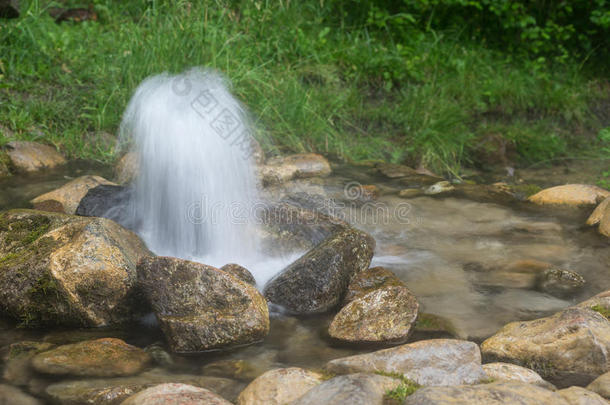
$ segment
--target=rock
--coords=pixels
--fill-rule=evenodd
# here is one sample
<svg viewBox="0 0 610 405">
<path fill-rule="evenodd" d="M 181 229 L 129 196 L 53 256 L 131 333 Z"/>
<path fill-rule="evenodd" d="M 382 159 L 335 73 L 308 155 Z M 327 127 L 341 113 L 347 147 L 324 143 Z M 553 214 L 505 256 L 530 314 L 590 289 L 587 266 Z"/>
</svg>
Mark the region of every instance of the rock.
<svg viewBox="0 0 610 405">
<path fill-rule="evenodd" d="M 430 186 L 424 190 L 424 194 L 431 195 L 447 192 L 455 190 L 455 187 L 448 181 L 441 181 Z"/>
<path fill-rule="evenodd" d="M 81 200 L 76 210 L 75 214 L 81 216 L 86 216 L 103 217 L 123 223 L 125 218 L 127 218 L 126 212 L 128 203 L 132 190 L 123 186 L 111 185 L 100 185 L 89 190 L 85 196 Z"/>
<path fill-rule="evenodd" d="M 353 375 L 338 376 L 324 382 L 314 387 L 299 398 L 289 404 L 294 405 L 346 404 L 354 405 L 382 405 L 386 392 L 395 388 L 400 384 L 400 380 L 379 375 L 363 374 L 351 374 Z"/>
<path fill-rule="evenodd" d="M 398 178 L 418 175 L 417 171 L 407 166 L 396 164 L 387 163 L 377 164 L 375 168 L 377 171 L 386 177 L 391 178 Z"/>
<path fill-rule="evenodd" d="M 23 326 L 32 326 L 44 324 L 97 327 L 124 322 L 140 315 L 136 309 L 140 301 L 134 288 L 136 281 L 136 264 L 140 257 L 151 254 L 136 235 L 110 220 L 101 218 L 86 218 L 64 214 L 21 209 L 7 211 L 0 214 L 0 309 L 3 314 L 21 320 Z"/>
<path fill-rule="evenodd" d="M 18 0 L 0 0 L 0 18 L 15 18 L 19 17 L 19 4 Z"/>
<path fill-rule="evenodd" d="M 607 399 L 610 399 L 610 372 L 606 372 L 598 377 L 587 386 L 587 389 L 596 393 Z"/>
<path fill-rule="evenodd" d="M 424 195 L 424 191 L 420 189 L 412 188 L 408 188 L 410 189 L 404 189 L 400 191 L 399 192 L 399 197 L 406 198 L 411 198 L 418 197 Z"/>
<path fill-rule="evenodd" d="M 121 185 L 124 185 L 133 181 L 137 175 L 139 169 L 138 156 L 136 152 L 128 152 L 120 158 L 115 167 L 115 174 L 116 182 Z"/>
<path fill-rule="evenodd" d="M 355 229 L 347 229 L 328 238 L 291 264 L 266 284 L 264 291 L 265 297 L 272 302 L 282 306 L 292 313 L 303 314 L 323 313 L 329 311 L 341 302 L 351 278 L 357 273 L 368 268 L 374 251 L 375 241 L 370 235 Z"/>
<path fill-rule="evenodd" d="M 231 263 L 223 266 L 220 269 L 230 274 L 247 283 L 256 286 L 256 281 L 253 275 L 247 269 L 242 266 L 238 264 Z"/>
<path fill-rule="evenodd" d="M 264 356 L 260 356 L 264 358 L 254 358 L 246 360 L 240 359 L 230 359 L 220 360 L 204 365 L 201 369 L 201 374 L 206 375 L 236 379 L 242 381 L 251 381 L 259 376 L 269 369 L 269 365 L 265 360 Z"/>
<path fill-rule="evenodd" d="M 75 214 L 77 208 L 82 198 L 86 195 L 89 190 L 102 184 L 107 185 L 115 185 L 102 177 L 96 176 L 88 175 L 79 177 L 69 182 L 60 188 L 34 198 L 31 202 L 37 210 L 60 212 L 71 214 Z"/>
<path fill-rule="evenodd" d="M 496 381 L 514 381 L 537 385 L 543 388 L 554 390 L 554 386 L 543 379 L 539 374 L 532 370 L 524 367 L 509 363 L 496 362 L 482 365 L 482 367 L 489 379 Z"/>
<path fill-rule="evenodd" d="M 539 205 L 565 205 L 570 206 L 589 205 L 593 205 L 597 204 L 610 195 L 610 191 L 592 185 L 578 184 L 569 184 L 553 187 L 543 190 L 529 197 L 529 201 Z"/>
<path fill-rule="evenodd" d="M 607 401 L 599 395 L 593 392 L 578 386 L 573 386 L 556 392 L 570 405 L 608 405 L 608 401 Z"/>
<path fill-rule="evenodd" d="M 138 280 L 152 307 L 172 350 L 176 352 L 195 352 L 256 342 L 266 336 L 269 330 L 269 315 L 266 301 L 255 287 L 242 281 L 219 269 L 207 265 L 170 257 L 146 257 L 138 265 Z"/>
<path fill-rule="evenodd" d="M 41 373 L 53 375 L 68 375 L 94 377 L 112 377 L 127 376 L 139 373 L 152 362 L 150 355 L 141 349 L 130 345 L 119 339 L 111 338 L 104 338 L 60 346 L 54 349 L 35 355 L 32 359 L 32 365 L 35 370 Z"/>
<path fill-rule="evenodd" d="M 6 151 L 12 167 L 19 172 L 33 172 L 45 169 L 49 169 L 66 163 L 65 159 L 54 147 L 38 143 L 25 141 L 12 141 L 5 145 Z"/>
<path fill-rule="evenodd" d="M 398 373 L 420 385 L 448 385 L 473 384 L 487 378 L 481 366 L 481 355 L 478 346 L 472 342 L 450 339 L 431 339 L 369 353 L 336 359 L 327 363 L 325 367 L 329 372 L 339 374 L 347 374 L 361 372 L 373 373 L 377 372 Z"/>
<path fill-rule="evenodd" d="M 186 384 L 207 389 L 230 401 L 236 398 L 243 385 L 229 379 L 191 375 L 165 373 L 160 370 L 152 370 L 136 376 L 99 379 L 71 380 L 58 382 L 47 386 L 45 394 L 55 403 L 59 403 L 63 405 L 79 405 L 83 404 L 100 405 L 117 405 L 129 397 L 143 390 L 160 384 L 173 383 Z"/>
<path fill-rule="evenodd" d="M 403 343 L 407 341 L 418 315 L 419 305 L 414 295 L 404 286 L 388 286 L 373 291 L 363 296 L 358 297 L 342 308 L 332 321 L 329 327 L 329 335 L 333 338 L 352 343 Z"/>
<path fill-rule="evenodd" d="M 2 378 L 13 385 L 27 385 L 32 377 L 33 371 L 30 364 L 31 359 L 37 354 L 53 348 L 55 345 L 51 343 L 30 341 L 24 341 L 10 344 L 5 350 L 3 357 L 4 367 Z"/>
<path fill-rule="evenodd" d="M 481 346 L 482 353 L 486 358 L 520 364 L 534 369 L 544 378 L 554 377 L 573 378 L 584 383 L 588 382 L 596 376 L 607 371 L 610 367 L 610 321 L 598 313 L 586 308 L 571 307 L 548 317 L 534 320 L 509 323 L 494 335 L 483 342 Z"/>
<path fill-rule="evenodd" d="M 404 405 L 420 405 L 424 404 L 445 405 L 463 404 L 474 405 L 516 404 L 523 405 L 569 405 L 559 394 L 534 385 L 527 384 L 519 382 L 493 382 L 495 383 L 467 386 L 429 387 L 422 388 L 406 398 Z"/>
<path fill-rule="evenodd" d="M 610 320 L 610 290 L 600 293 L 589 299 L 583 302 L 578 304 L 577 307 L 582 308 L 590 309 L 595 311 L 601 314 Z"/>
<path fill-rule="evenodd" d="M 377 289 L 393 286 L 405 286 L 405 284 L 391 271 L 383 267 L 373 267 L 355 274 L 348 286 L 343 303 L 345 305 L 357 298 L 361 297 Z"/>
<path fill-rule="evenodd" d="M 550 268 L 543 272 L 538 280 L 538 286 L 540 290 L 555 296 L 563 297 L 567 297 L 573 294 L 584 286 L 585 282 L 584 278 L 576 272 L 554 268 Z"/>
<path fill-rule="evenodd" d="M 301 396 L 319 384 L 323 380 L 323 376 L 317 373 L 299 368 L 294 367 L 290 368 L 286 368 L 270 370 L 257 378 L 253 381 L 239 394 L 237 405 L 280 405 L 287 404 Z"/>
<path fill-rule="evenodd" d="M 251 153 L 251 157 L 254 163 L 259 166 L 264 164 L 266 159 L 264 150 L 263 149 L 258 141 L 253 137 L 250 139 Z"/>
<path fill-rule="evenodd" d="M 610 237 L 610 197 L 607 197 L 603 202 L 599 204 L 588 219 L 587 222 L 588 225 L 595 225 L 599 224 L 598 230 L 600 234 L 605 236 Z"/>
<path fill-rule="evenodd" d="M 316 210 L 308 209 L 284 202 L 282 202 L 264 208 L 258 215 L 262 223 L 265 224 L 274 236 L 274 245 L 280 244 L 283 248 L 303 248 L 310 249 L 332 235 L 349 228 L 348 224 L 338 218 L 320 212 Z"/>
<path fill-rule="evenodd" d="M 42 401 L 39 400 L 31 396 L 26 394 L 17 388 L 9 385 L 4 384 L 0 384 L 0 404 L 7 405 L 42 405 Z"/>
<path fill-rule="evenodd" d="M 591 226 L 599 224 L 603 218 L 607 216 L 608 210 L 610 206 L 610 197 L 607 197 L 597 206 L 587 220 L 586 224 Z"/>
<path fill-rule="evenodd" d="M 272 158 L 267 161 L 267 164 L 261 167 L 261 172 L 264 185 L 283 183 L 288 180 L 301 178 L 320 177 L 328 176 L 332 171 L 328 162 L 323 156 L 313 153 L 306 153 Z"/>
<path fill-rule="evenodd" d="M 364 185 L 357 183 L 348 183 L 343 190 L 343 195 L 341 196 L 341 200 L 349 204 L 357 206 L 361 206 L 365 204 L 370 203 L 378 199 L 381 191 L 376 185 Z"/>
<path fill-rule="evenodd" d="M 126 399 L 120 405 L 215 405 L 231 405 L 231 403 L 207 389 L 195 387 L 190 385 L 175 383 L 167 383 L 148 388 Z"/>
</svg>

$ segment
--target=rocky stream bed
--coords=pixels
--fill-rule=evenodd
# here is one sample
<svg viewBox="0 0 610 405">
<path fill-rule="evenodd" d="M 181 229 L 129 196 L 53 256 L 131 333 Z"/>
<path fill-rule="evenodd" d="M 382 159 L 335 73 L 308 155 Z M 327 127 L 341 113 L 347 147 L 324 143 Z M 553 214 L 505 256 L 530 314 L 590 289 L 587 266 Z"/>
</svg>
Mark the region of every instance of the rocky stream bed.
<svg viewBox="0 0 610 405">
<path fill-rule="evenodd" d="M 532 186 L 499 183 L 453 182 L 403 166 L 383 164 L 355 166 L 328 163 L 322 156 L 310 154 L 258 160 L 263 200 L 259 214 L 262 249 L 284 268 L 278 274 L 254 278 L 247 269 L 232 263 L 219 268 L 182 259 L 154 256 L 137 235 L 103 214 L 120 222 L 121 203 L 137 165 L 126 156 L 117 169 L 84 162 L 50 163 L 34 150 L 8 163 L 13 175 L 0 179 L 0 342 L 3 370 L 0 403 L 21 404 L 226 404 L 482 404 L 505 403 L 536 404 L 605 404 L 610 397 L 610 192 L 594 186 L 574 184 L 532 192 Z M 28 145 L 9 145 L 9 158 Z"/>
</svg>

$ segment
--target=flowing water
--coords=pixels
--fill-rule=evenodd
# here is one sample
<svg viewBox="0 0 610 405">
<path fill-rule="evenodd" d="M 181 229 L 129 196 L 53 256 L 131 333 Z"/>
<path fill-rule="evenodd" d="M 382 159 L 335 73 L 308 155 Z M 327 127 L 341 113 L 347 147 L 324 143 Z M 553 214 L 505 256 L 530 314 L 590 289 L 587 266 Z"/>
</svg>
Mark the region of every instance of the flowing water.
<svg viewBox="0 0 610 405">
<path fill-rule="evenodd" d="M 583 214 L 575 212 L 562 213 L 545 209 L 526 209 L 462 199 L 423 197 L 401 199 L 395 193 L 401 188 L 395 182 L 381 178 L 368 168 L 337 165 L 329 178 L 296 181 L 279 190 L 266 190 L 264 198 L 279 198 L 288 194 L 306 194 L 331 200 L 339 206 L 336 212 L 358 227 L 371 233 L 378 240 L 373 264 L 387 266 L 403 279 L 421 303 L 421 311 L 441 316 L 450 321 L 457 336 L 480 341 L 492 334 L 507 322 L 545 316 L 610 288 L 610 250 L 607 242 L 593 230 L 583 226 Z M 331 340 L 326 333 L 331 315 L 301 318 L 273 314 L 270 334 L 260 343 L 226 352 L 207 353 L 191 356 L 172 355 L 162 366 L 167 373 L 190 373 L 251 379 L 252 375 L 270 368 L 288 366 L 319 368 L 328 360 L 372 348 L 347 347 Z M 493 271 L 515 261 L 528 259 L 545 261 L 561 268 L 577 271 L 587 280 L 584 288 L 568 296 L 556 297 L 527 286 L 515 286 L 510 278 L 489 279 Z M 74 331 L 48 330 L 32 331 L 16 328 L 13 323 L 0 323 L 0 346 L 23 340 L 41 340 L 63 343 L 105 336 L 118 337 L 141 347 L 164 347 L 163 337 L 155 324 L 143 323 L 128 329 L 99 329 Z M 28 206 L 26 201 L 78 175 L 93 173 L 109 173 L 108 169 L 78 165 L 44 176 L 16 177 L 0 182 L 0 209 Z M 376 203 L 383 208 L 374 216 L 366 206 L 351 203 L 348 188 L 354 181 L 363 184 L 377 184 L 383 193 Z M 418 340 L 432 335 L 417 331 L 410 340 Z M 248 373 L 237 375 L 234 366 L 243 371 L 245 366 L 235 360 L 246 362 Z M 280 257 L 274 265 L 278 269 L 290 259 Z M 293 257 L 302 252 L 292 252 Z"/>
<path fill-rule="evenodd" d="M 261 254 L 257 224 L 252 218 L 259 199 L 253 167 L 252 127 L 247 111 L 230 93 L 224 78 L 215 72 L 194 69 L 179 75 L 163 74 L 146 79 L 137 89 L 126 110 L 121 126 L 120 145 L 129 145 L 138 156 L 139 169 L 127 211 L 129 216 L 121 221 L 137 232 L 154 253 L 197 261 L 219 267 L 228 263 L 239 263 L 250 269 L 258 282 L 262 283 L 286 264 L 286 259 L 279 257 L 271 258 Z"/>
</svg>

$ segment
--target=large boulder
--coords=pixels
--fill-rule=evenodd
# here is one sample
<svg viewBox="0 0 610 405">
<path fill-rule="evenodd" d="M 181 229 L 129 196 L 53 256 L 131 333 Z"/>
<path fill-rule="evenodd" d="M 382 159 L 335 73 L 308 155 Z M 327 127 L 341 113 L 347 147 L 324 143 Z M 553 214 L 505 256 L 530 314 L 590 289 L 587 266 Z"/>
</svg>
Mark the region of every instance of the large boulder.
<svg viewBox="0 0 610 405">
<path fill-rule="evenodd" d="M 102 218 L 86 218 L 63 214 L 21 209 L 8 211 L 0 214 L 0 308 L 3 314 L 18 319 L 26 326 L 45 324 L 97 327 L 124 322 L 140 314 L 142 309 L 135 289 L 137 261 L 142 257 L 150 254 L 143 243 L 136 235 L 110 220 Z"/>
<path fill-rule="evenodd" d="M 481 366 L 481 355 L 478 346 L 472 342 L 450 339 L 431 339 L 369 353 L 336 359 L 327 363 L 325 367 L 330 373 L 345 374 L 362 372 L 369 373 L 379 372 L 400 374 L 420 385 L 448 385 L 473 384 L 487 378 Z"/>
<path fill-rule="evenodd" d="M 286 368 L 270 370 L 257 378 L 248 385 L 240 394 L 237 401 L 238 405 L 280 405 L 287 404 L 301 396 L 322 382 L 323 376 L 317 373 L 299 368 L 293 367 L 291 368 Z"/>
<path fill-rule="evenodd" d="M 261 167 L 261 172 L 264 185 L 282 183 L 288 180 L 301 178 L 318 177 L 323 177 L 327 176 L 331 173 L 331 169 L 329 163 L 323 156 L 313 153 L 308 153 L 304 154 L 298 154 L 281 157 L 275 157 L 267 160 L 267 164 Z"/>
<path fill-rule="evenodd" d="M 234 401 L 243 385 L 232 380 L 224 378 L 170 373 L 155 369 L 136 376 L 96 379 L 65 380 L 48 385 L 45 389 L 45 395 L 54 403 L 59 403 L 63 405 L 80 405 L 84 404 L 99 405 L 117 405 L 131 396 L 143 390 L 160 384 L 173 383 L 186 384 L 207 389 L 230 401 Z"/>
<path fill-rule="evenodd" d="M 529 321 L 510 322 L 494 335 L 483 342 L 481 346 L 482 353 L 486 358 L 520 364 L 532 368 L 545 378 L 570 378 L 581 383 L 586 383 L 610 369 L 610 321 L 599 313 L 589 308 L 572 307 L 548 317 Z"/>
<path fill-rule="evenodd" d="M 219 269 L 203 264 L 170 257 L 146 257 L 138 265 L 138 280 L 152 307 L 163 331 L 172 349 L 176 352 L 194 352 L 251 343 L 262 339 L 269 332 L 269 316 L 267 304 L 264 298 L 255 287 Z"/>
<path fill-rule="evenodd" d="M 358 297 L 342 308 L 332 321 L 329 327 L 329 335 L 333 338 L 352 343 L 406 343 L 418 315 L 419 305 L 414 295 L 404 286 L 390 286 L 375 290 L 363 296 Z"/>
<path fill-rule="evenodd" d="M 268 282 L 264 290 L 265 295 L 271 302 L 282 306 L 290 312 L 300 314 L 310 314 L 327 312 L 337 306 L 342 300 L 351 278 L 357 273 L 368 268 L 374 252 L 375 241 L 370 235 L 355 229 L 347 229 L 329 237 L 290 265 Z"/>
<path fill-rule="evenodd" d="M 320 384 L 312 388 L 299 398 L 289 404 L 294 405 L 344 404 L 356 405 L 382 405 L 387 392 L 395 388 L 400 384 L 400 380 L 384 376 L 372 374 L 361 374 L 355 374 L 335 377 Z"/>
<path fill-rule="evenodd" d="M 166 383 L 145 389 L 123 401 L 120 405 L 205 405 L 231 405 L 231 402 L 206 389 L 178 383 Z"/>
<path fill-rule="evenodd" d="M 472 405 L 501 405 L 508 404 L 531 405 L 570 405 L 557 393 L 534 385 L 518 382 L 493 382 L 495 383 L 467 386 L 427 387 L 420 389 L 406 399 L 404 405 L 420 405 L 424 404 L 447 405 L 467 404 Z"/>
<path fill-rule="evenodd" d="M 598 377 L 587 386 L 588 390 L 595 392 L 605 398 L 610 399 L 610 372 L 607 372 Z"/>
<path fill-rule="evenodd" d="M 557 391 L 558 394 L 561 395 L 566 402 L 571 405 L 608 405 L 608 401 L 598 394 L 587 389 L 577 386 L 573 386 L 568 388 Z"/>
<path fill-rule="evenodd" d="M 101 185 L 111 185 L 115 184 L 99 176 L 89 175 L 85 175 L 77 178 L 67 183 L 63 186 L 57 189 L 41 195 L 35 198 L 31 201 L 35 209 L 46 211 L 61 212 L 69 214 L 75 214 L 77 208 L 81 200 L 87 193 L 91 189 Z"/>
<path fill-rule="evenodd" d="M 597 204 L 606 198 L 610 196 L 610 191 L 592 185 L 578 184 L 566 184 L 545 189 L 529 197 L 528 200 L 536 204 L 543 205 L 564 205 L 569 206 L 592 205 Z"/>
<path fill-rule="evenodd" d="M 38 354 L 33 357 L 31 362 L 34 369 L 41 373 L 53 375 L 67 375 L 97 377 L 113 377 L 133 375 L 140 372 L 153 361 L 148 353 L 141 349 L 128 344 L 117 338 L 103 338 L 95 340 L 64 345 Z"/>
<path fill-rule="evenodd" d="M 6 153 L 10 161 L 10 165 L 16 172 L 33 172 L 45 169 L 49 169 L 66 163 L 65 159 L 54 147 L 38 143 L 25 141 L 13 141 L 5 144 Z"/>
<path fill-rule="evenodd" d="M 592 226 L 595 225 L 599 225 L 598 230 L 601 234 L 605 236 L 610 237 L 610 197 L 608 197 L 599 204 L 588 219 L 587 224 Z"/>
</svg>

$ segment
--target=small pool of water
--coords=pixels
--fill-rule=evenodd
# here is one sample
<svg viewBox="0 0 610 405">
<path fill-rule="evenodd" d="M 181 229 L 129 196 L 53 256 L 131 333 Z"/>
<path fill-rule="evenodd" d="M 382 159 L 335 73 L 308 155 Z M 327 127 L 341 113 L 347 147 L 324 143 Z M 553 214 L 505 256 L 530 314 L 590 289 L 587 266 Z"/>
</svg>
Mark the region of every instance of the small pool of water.
<svg viewBox="0 0 610 405">
<path fill-rule="evenodd" d="M 332 199 L 336 211 L 355 226 L 372 234 L 378 243 L 372 265 L 384 266 L 395 272 L 416 296 L 421 304 L 420 311 L 444 317 L 452 323 L 457 336 L 480 342 L 510 321 L 531 319 L 548 315 L 610 288 L 610 250 L 607 242 L 593 230 L 583 226 L 583 211 L 568 213 L 542 209 L 524 209 L 521 205 L 513 207 L 454 198 L 419 197 L 404 199 L 397 196 L 400 185 L 395 181 L 380 178 L 367 167 L 339 167 L 330 178 L 293 183 L 291 191 Z M 302 318 L 273 314 L 270 334 L 262 342 L 225 352 L 212 352 L 189 356 L 172 355 L 161 365 L 170 372 L 223 376 L 247 380 L 270 368 L 296 366 L 318 369 L 331 359 L 372 349 L 345 346 L 331 340 L 326 333 L 331 315 Z M 0 324 L 0 346 L 23 340 L 44 340 L 60 344 L 98 337 L 117 337 L 141 347 L 155 347 L 166 350 L 161 333 L 149 317 L 130 329 L 56 330 L 22 330 L 9 323 Z M 490 280 L 489 273 L 521 260 L 534 260 L 546 262 L 560 268 L 577 272 L 586 280 L 585 287 L 570 295 L 558 297 L 540 291 L 532 287 L 518 288 L 511 281 Z M 0 182 L 0 209 L 29 206 L 29 199 L 62 185 L 71 178 L 86 174 L 110 175 L 110 168 L 94 164 L 78 163 L 44 175 L 36 176 L 17 176 Z M 353 183 L 377 185 L 382 191 L 373 212 L 370 205 L 350 204 L 344 190 Z M 238 372 L 231 368 L 231 360 L 244 360 L 249 366 Z M 431 336 L 416 332 L 411 341 Z"/>
</svg>

